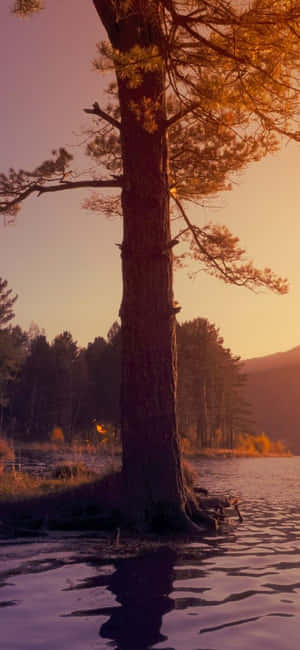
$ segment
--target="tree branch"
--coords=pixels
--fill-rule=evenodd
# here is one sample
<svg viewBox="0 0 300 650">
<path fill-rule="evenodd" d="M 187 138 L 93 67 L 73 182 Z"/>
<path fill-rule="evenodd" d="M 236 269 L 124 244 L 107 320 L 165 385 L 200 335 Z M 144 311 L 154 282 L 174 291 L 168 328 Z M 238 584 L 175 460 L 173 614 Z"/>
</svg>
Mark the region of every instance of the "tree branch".
<svg viewBox="0 0 300 650">
<path fill-rule="evenodd" d="M 85 113 L 90 114 L 96 115 L 97 116 L 104 120 L 119 130 L 121 129 L 121 123 L 112 117 L 107 113 L 101 109 L 98 103 L 99 102 L 94 102 L 93 107 L 92 109 L 83 109 Z"/>
<path fill-rule="evenodd" d="M 228 276 L 225 270 L 218 264 L 216 260 L 206 249 L 200 242 L 195 229 L 193 225 L 187 215 L 180 201 L 171 193 L 171 197 L 175 202 L 180 211 L 181 214 L 184 220 L 187 225 L 187 229 L 176 236 L 179 236 L 188 230 L 191 232 L 194 240 L 201 253 L 207 257 L 211 263 L 224 278 L 228 279 Z"/>
<path fill-rule="evenodd" d="M 197 102 L 197 103 L 192 104 L 185 109 L 180 111 L 179 112 L 175 114 L 167 120 L 166 119 L 165 125 L 167 129 L 171 127 L 174 124 L 179 121 L 187 115 L 192 112 L 197 108 L 201 106 L 201 104 Z"/>
<path fill-rule="evenodd" d="M 253 291 L 257 288 L 262 287 L 266 287 L 280 294 L 285 294 L 288 290 L 287 280 L 277 276 L 268 268 L 261 270 L 255 268 L 252 263 L 243 258 L 245 251 L 237 246 L 238 238 L 233 238 L 230 232 L 226 229 L 220 232 L 216 231 L 210 234 L 207 230 L 198 228 L 192 224 L 180 201 L 171 192 L 171 195 L 177 206 L 187 226 L 187 227 L 177 234 L 177 238 L 181 236 L 189 230 L 192 234 L 193 240 L 200 253 L 200 261 L 204 263 L 209 273 L 212 269 L 212 275 L 221 278 L 226 282 L 238 286 L 244 286 Z M 200 241 L 203 236 L 207 240 L 204 244 Z M 213 247 L 209 250 L 209 244 Z"/>
<path fill-rule="evenodd" d="M 39 196 L 46 193 L 85 188 L 118 188 L 122 187 L 122 177 L 118 177 L 114 179 L 102 180 L 88 180 L 71 182 L 73 181 L 62 182 L 57 185 L 50 185 L 46 186 L 38 183 L 34 183 L 22 191 L 18 192 L 14 191 L 15 197 L 10 200 L 0 202 L 0 213 L 5 213 L 12 209 L 27 198 L 32 194 L 37 193 Z"/>
<path fill-rule="evenodd" d="M 107 32 L 110 40 L 113 45 L 119 35 L 118 15 L 117 6 L 119 3 L 112 0 L 92 0 L 97 13 Z"/>
</svg>

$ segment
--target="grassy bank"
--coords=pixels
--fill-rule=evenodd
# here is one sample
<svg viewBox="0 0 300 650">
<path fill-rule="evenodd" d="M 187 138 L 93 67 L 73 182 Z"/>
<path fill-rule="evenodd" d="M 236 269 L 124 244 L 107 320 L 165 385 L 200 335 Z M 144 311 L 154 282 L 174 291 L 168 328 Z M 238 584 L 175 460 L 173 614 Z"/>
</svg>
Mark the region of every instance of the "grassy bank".
<svg viewBox="0 0 300 650">
<path fill-rule="evenodd" d="M 0 474 L 0 534 L 5 536 L 44 533 L 49 530 L 112 530 L 117 523 L 119 516 L 118 506 L 120 502 L 119 477 L 118 473 L 99 476 L 89 471 L 85 473 L 81 472 L 76 475 L 62 478 L 38 478 L 25 473 L 11 471 Z"/>
<path fill-rule="evenodd" d="M 15 469 L 13 463 L 11 471 L 3 471 L 7 461 L 11 460 L 13 454 L 11 445 L 2 443 L 2 465 L 0 464 L 0 536 L 9 537 L 21 535 L 44 534 L 48 531 L 57 530 L 80 531 L 112 531 L 124 523 L 120 524 L 122 507 L 124 495 L 121 486 L 121 472 L 111 471 L 114 464 L 111 454 L 107 456 L 107 469 L 105 474 L 100 475 L 88 469 L 80 460 L 80 456 L 76 457 L 76 462 L 65 462 L 47 471 L 47 476 L 37 477 Z M 256 439 L 256 447 L 247 445 L 234 449 L 210 449 L 192 450 L 189 455 L 210 458 L 255 457 L 291 456 L 285 449 L 276 454 L 273 447 L 266 450 L 265 438 Z M 187 474 L 184 479 L 188 485 L 192 471 L 185 466 Z M 51 443 L 51 451 L 57 451 L 58 446 Z M 42 444 L 35 449 L 45 448 Z M 257 447 L 263 443 L 264 447 Z"/>
<path fill-rule="evenodd" d="M 284 443 L 280 440 L 273 441 L 264 432 L 256 435 L 252 434 L 245 434 L 237 436 L 235 443 L 232 448 L 212 447 L 200 448 L 195 446 L 189 439 L 183 437 L 183 452 L 191 456 L 218 457 L 224 458 L 231 457 L 285 457 L 292 456 L 291 452 L 285 447 Z"/>
<path fill-rule="evenodd" d="M 0 504 L 6 501 L 13 501 L 22 499 L 26 499 L 38 496 L 45 496 L 57 493 L 63 493 L 70 488 L 95 481 L 95 474 L 88 471 L 77 474 L 77 475 L 53 478 L 38 477 L 19 471 L 3 472 L 0 476 Z"/>
<path fill-rule="evenodd" d="M 15 452 L 29 451 L 54 452 L 71 453 L 75 456 L 79 456 L 86 453 L 91 454 L 100 454 L 106 456 L 117 456 L 121 454 L 121 445 L 104 445 L 100 443 L 96 444 L 89 441 L 84 442 L 80 441 L 74 441 L 69 443 L 65 442 L 60 443 L 51 441 L 37 442 L 24 442 L 20 440 L 14 442 L 13 447 Z"/>
</svg>

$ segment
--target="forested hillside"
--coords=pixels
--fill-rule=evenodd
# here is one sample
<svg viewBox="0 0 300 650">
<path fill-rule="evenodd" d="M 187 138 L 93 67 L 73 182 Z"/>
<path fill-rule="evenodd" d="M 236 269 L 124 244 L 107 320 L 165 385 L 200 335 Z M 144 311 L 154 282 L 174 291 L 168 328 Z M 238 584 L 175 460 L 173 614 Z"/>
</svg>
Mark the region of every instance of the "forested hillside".
<svg viewBox="0 0 300 650">
<path fill-rule="evenodd" d="M 256 431 L 263 431 L 273 439 L 280 439 L 294 453 L 300 453 L 300 346 L 289 351 L 255 359 L 248 359 L 243 365 L 244 371 L 247 375 L 247 382 L 245 386 L 245 395 L 252 405 Z"/>
</svg>

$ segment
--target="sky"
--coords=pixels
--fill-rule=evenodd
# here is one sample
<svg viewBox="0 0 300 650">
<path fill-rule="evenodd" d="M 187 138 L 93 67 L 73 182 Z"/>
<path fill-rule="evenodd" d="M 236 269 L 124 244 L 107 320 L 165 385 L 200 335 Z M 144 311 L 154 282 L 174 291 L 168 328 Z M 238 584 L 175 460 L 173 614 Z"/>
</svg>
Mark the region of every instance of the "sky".
<svg viewBox="0 0 300 650">
<path fill-rule="evenodd" d="M 233 190 L 217 197 L 208 208 L 193 208 L 191 215 L 200 226 L 210 221 L 226 224 L 240 239 L 241 244 L 257 267 L 269 267 L 290 280 L 290 293 L 283 297 L 266 291 L 255 294 L 243 288 L 229 286 L 201 272 L 191 281 L 189 273 L 195 266 L 175 272 L 174 296 L 181 306 L 179 322 L 199 317 L 207 318 L 218 327 L 227 347 L 243 358 L 257 357 L 300 346 L 300 144 L 284 144 L 280 152 L 250 166 L 235 179 Z M 78 190 L 28 199 L 18 215 L 15 225 L 6 227 L 0 222 L 0 277 L 5 278 L 18 297 L 15 307 L 15 322 L 27 330 L 32 322 L 45 329 L 48 340 L 68 329 L 81 347 L 98 336 L 106 336 L 111 325 L 117 319 L 122 291 L 119 248 L 115 244 L 122 242 L 122 223 L 118 218 L 110 219 L 83 209 L 82 201 L 89 195 L 88 191 Z M 75 155 L 79 150 L 80 130 L 90 124 L 90 118 L 82 110 L 97 101 L 101 103 L 107 79 L 93 68 L 92 62 L 96 55 L 96 43 L 105 37 L 91 0 L 47 0 L 45 10 L 29 19 L 19 19 L 9 13 L 12 1 L 2 0 L 0 6 L 1 39 L 0 44 L 0 81 L 1 93 L 0 116 L 0 171 L 7 172 L 10 167 L 32 169 L 50 156 L 52 149 L 64 146 Z"/>
</svg>

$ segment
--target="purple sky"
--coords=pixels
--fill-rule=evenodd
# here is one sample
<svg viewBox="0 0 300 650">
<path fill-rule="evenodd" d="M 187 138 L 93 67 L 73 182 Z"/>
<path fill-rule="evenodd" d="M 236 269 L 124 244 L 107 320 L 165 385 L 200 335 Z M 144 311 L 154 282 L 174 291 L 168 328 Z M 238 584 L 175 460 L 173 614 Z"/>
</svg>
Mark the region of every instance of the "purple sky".
<svg viewBox="0 0 300 650">
<path fill-rule="evenodd" d="M 193 281 L 188 278 L 187 271 L 176 272 L 175 296 L 182 307 L 180 320 L 188 320 L 198 316 L 206 317 L 220 328 L 226 344 L 235 353 L 247 358 L 290 348 L 300 344 L 300 269 L 299 258 L 300 222 L 299 215 L 300 199 L 299 146 L 287 145 L 281 153 L 253 165 L 240 176 L 234 189 L 215 200 L 209 210 L 197 209 L 196 219 L 201 225 L 210 220 L 226 223 L 241 239 L 241 243 L 258 266 L 270 266 L 281 275 L 287 275 L 292 283 L 289 296 L 280 297 L 267 293 L 255 295 L 246 290 L 227 286 L 203 274 Z M 64 329 L 69 329 L 80 345 L 85 345 L 96 336 L 104 336 L 117 316 L 121 297 L 121 281 L 119 251 L 115 244 L 122 240 L 121 222 L 82 210 L 81 202 L 89 193 L 78 191 L 27 200 L 13 227 L 1 227 L 0 274 L 19 296 L 16 306 L 16 321 L 27 330 L 32 320 L 44 328 L 50 340 Z M 90 123 L 82 109 L 101 99 L 107 79 L 93 71 L 92 61 L 96 53 L 96 42 L 103 39 L 104 34 L 91 1 L 73 0 L 47 0 L 45 10 L 29 19 L 21 20 L 9 13 L 10 1 L 2 0 L 0 8 L 1 39 L 0 49 L 1 106 L 0 135 L 1 139 L 0 170 L 7 171 L 9 167 L 31 169 L 48 157 L 52 149 L 65 144 L 75 155 L 80 127 Z"/>
</svg>

